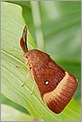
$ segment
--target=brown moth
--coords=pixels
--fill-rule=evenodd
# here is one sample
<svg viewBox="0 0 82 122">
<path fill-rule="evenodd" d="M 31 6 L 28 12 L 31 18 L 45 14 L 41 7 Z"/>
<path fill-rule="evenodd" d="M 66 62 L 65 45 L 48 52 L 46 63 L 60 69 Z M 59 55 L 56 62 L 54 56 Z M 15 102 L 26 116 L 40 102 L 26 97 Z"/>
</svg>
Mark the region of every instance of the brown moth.
<svg viewBox="0 0 82 122">
<path fill-rule="evenodd" d="M 22 37 L 20 41 L 20 45 L 24 53 L 23 56 L 25 57 L 26 61 L 26 63 L 25 63 L 28 68 L 31 69 L 36 83 L 41 95 L 42 99 L 46 105 L 47 105 L 50 110 L 57 114 L 61 112 L 66 106 L 68 104 L 72 97 L 73 96 L 78 84 L 77 81 L 77 80 L 73 75 L 69 73 L 59 66 L 51 59 L 49 55 L 41 51 L 36 49 L 30 50 L 28 50 L 27 43 L 27 30 L 26 26 L 25 26 Z"/>
</svg>

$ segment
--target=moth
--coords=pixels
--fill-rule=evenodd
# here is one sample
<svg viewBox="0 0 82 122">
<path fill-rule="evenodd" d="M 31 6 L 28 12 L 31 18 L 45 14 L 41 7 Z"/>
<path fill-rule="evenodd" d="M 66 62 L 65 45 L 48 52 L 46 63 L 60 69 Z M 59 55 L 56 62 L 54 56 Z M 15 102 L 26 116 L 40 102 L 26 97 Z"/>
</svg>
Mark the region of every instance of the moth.
<svg viewBox="0 0 82 122">
<path fill-rule="evenodd" d="M 32 70 L 33 76 L 36 84 L 40 93 L 42 99 L 49 109 L 55 113 L 58 114 L 63 111 L 63 110 L 67 105 L 73 96 L 76 90 L 78 83 L 76 78 L 71 74 L 66 71 L 58 65 L 51 59 L 49 55 L 44 52 L 41 51 L 36 49 L 28 50 L 27 43 L 27 28 L 25 25 L 22 36 L 20 40 L 20 45 L 24 53 L 23 55 L 25 58 L 25 64 L 27 67 L 28 68 Z"/>
</svg>

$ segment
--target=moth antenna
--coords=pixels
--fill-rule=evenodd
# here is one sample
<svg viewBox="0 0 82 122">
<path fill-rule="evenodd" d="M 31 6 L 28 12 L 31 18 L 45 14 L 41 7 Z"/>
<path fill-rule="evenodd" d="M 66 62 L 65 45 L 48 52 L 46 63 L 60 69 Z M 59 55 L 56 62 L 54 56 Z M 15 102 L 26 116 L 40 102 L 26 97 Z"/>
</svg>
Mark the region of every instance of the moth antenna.
<svg viewBox="0 0 82 122">
<path fill-rule="evenodd" d="M 20 45 L 22 49 L 25 53 L 28 52 L 27 41 L 27 27 L 25 26 L 23 31 L 22 38 L 20 40 Z"/>
</svg>

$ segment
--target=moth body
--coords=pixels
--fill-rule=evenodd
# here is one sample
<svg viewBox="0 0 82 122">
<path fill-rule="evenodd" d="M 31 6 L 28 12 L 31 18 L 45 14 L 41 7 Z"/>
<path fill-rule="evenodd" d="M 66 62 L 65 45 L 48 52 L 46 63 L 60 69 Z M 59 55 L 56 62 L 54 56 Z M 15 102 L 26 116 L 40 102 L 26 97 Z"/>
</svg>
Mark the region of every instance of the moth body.
<svg viewBox="0 0 82 122">
<path fill-rule="evenodd" d="M 26 64 L 27 68 L 29 65 L 30 67 L 31 68 L 33 73 L 34 79 L 40 92 L 41 97 L 44 102 L 48 107 L 50 110 L 57 114 L 63 111 L 63 110 L 69 102 L 73 96 L 77 87 L 77 79 L 72 75 L 59 66 L 51 59 L 49 55 L 41 51 L 36 49 L 30 50 L 28 50 L 26 42 L 26 39 L 27 31 L 25 26 L 23 33 L 23 35 L 20 41 L 20 43 L 21 47 L 24 52 L 24 55 L 23 55 L 26 59 Z"/>
</svg>

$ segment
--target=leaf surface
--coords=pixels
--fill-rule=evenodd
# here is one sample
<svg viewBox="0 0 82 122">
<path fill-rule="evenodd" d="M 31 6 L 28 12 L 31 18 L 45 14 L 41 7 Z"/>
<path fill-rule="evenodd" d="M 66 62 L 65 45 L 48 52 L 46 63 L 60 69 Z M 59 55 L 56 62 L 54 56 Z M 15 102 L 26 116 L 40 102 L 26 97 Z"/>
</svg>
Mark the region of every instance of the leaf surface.
<svg viewBox="0 0 82 122">
<path fill-rule="evenodd" d="M 41 98 L 37 89 L 38 88 L 35 88 L 33 94 L 31 94 L 31 90 L 34 83 L 33 79 L 31 78 L 27 79 L 26 83 L 25 83 L 24 87 L 21 87 L 22 84 L 26 78 L 27 73 L 27 69 L 26 67 L 19 69 L 16 68 L 16 66 L 18 66 L 24 63 L 23 58 L 23 57 L 24 56 L 16 54 L 14 51 L 11 50 L 16 50 L 22 52 L 19 45 L 19 41 L 22 34 L 23 29 L 25 25 L 25 23 L 22 16 L 22 9 L 20 6 L 10 3 L 2 2 L 1 5 L 2 13 L 1 18 L 2 26 L 1 30 L 2 40 L 1 50 L 2 60 L 1 69 L 2 67 L 2 94 L 8 98 L 9 99 L 19 104 L 27 109 L 31 115 L 41 119 L 44 120 L 79 120 L 80 118 L 80 107 L 78 103 L 74 100 L 72 99 L 70 103 L 62 113 L 57 115 L 58 114 L 55 114 L 48 109 L 41 99 Z M 28 37 L 28 45 L 29 49 L 37 48 L 36 47 L 36 46 L 29 32 Z"/>
</svg>

